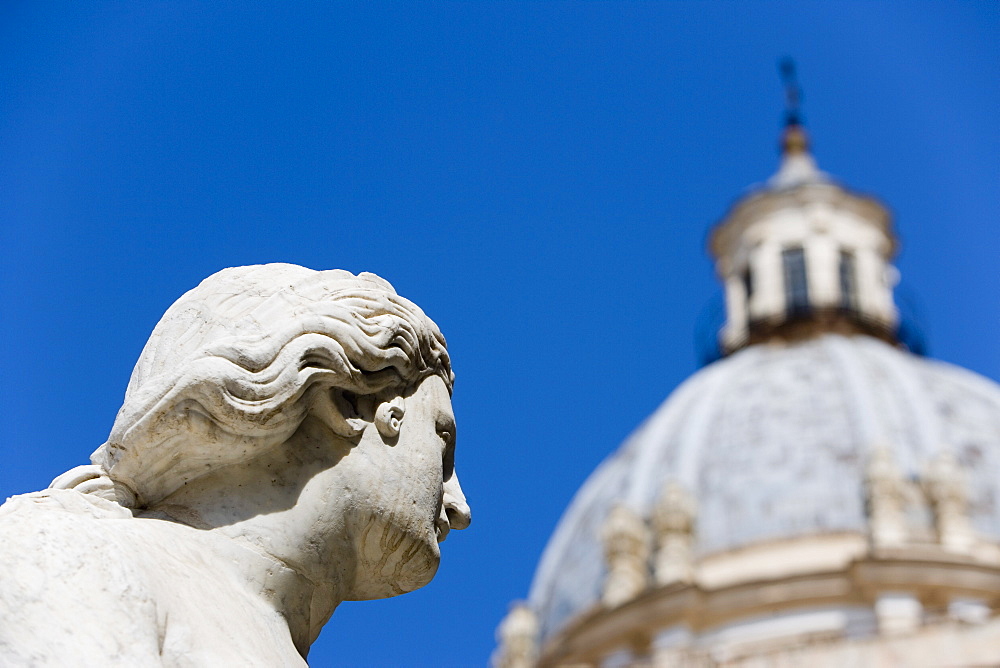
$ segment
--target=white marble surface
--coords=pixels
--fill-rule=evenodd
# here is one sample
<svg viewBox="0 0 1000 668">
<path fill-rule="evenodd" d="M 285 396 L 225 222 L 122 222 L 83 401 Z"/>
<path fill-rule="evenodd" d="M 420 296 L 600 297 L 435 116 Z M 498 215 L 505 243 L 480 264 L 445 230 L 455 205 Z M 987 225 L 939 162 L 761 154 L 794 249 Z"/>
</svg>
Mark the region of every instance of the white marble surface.
<svg viewBox="0 0 1000 668">
<path fill-rule="evenodd" d="M 337 271 L 317 272 L 289 264 L 224 269 L 184 296 L 165 313 L 142 353 L 108 442 L 95 451 L 91 464 L 60 475 L 48 490 L 12 498 L 0 510 L 0 664 L 42 666 L 303 666 L 309 647 L 340 601 L 392 597 L 429 583 L 440 563 L 439 540 L 469 524 L 470 513 L 453 467 L 455 427 L 450 398 L 453 377 L 443 338 L 426 315 L 378 276 Z"/>
</svg>

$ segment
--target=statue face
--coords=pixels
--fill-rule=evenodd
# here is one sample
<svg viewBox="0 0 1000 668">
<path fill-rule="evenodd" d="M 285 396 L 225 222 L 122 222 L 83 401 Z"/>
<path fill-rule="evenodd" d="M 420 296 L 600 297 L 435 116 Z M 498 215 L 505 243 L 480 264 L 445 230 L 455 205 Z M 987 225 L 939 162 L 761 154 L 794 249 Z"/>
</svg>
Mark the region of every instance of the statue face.
<svg viewBox="0 0 1000 668">
<path fill-rule="evenodd" d="M 359 551 L 353 599 L 379 598 L 408 592 L 427 584 L 436 572 L 440 558 L 438 543 L 444 540 L 450 530 L 466 528 L 470 521 L 470 513 L 454 470 L 455 422 L 449 394 L 443 381 L 437 375 L 424 379 L 404 400 L 405 411 L 396 438 L 387 439 L 374 428 L 367 429 L 356 449 L 374 474 L 365 487 L 365 499 L 354 507 L 351 524 Z"/>
<path fill-rule="evenodd" d="M 448 390 L 441 377 L 427 377 L 403 397 L 382 397 L 383 402 L 403 409 L 394 429 L 379 430 L 378 412 L 370 405 L 362 409 L 367 424 L 357 441 L 341 439 L 317 415 L 308 416 L 291 440 L 257 458 L 208 473 L 167 498 L 159 508 L 188 523 L 220 527 L 229 535 L 244 538 L 318 582 L 337 582 L 344 600 L 360 600 L 389 597 L 414 590 L 430 582 L 440 562 L 439 544 L 451 530 L 467 527 L 471 516 L 454 469 L 455 424 Z"/>
</svg>

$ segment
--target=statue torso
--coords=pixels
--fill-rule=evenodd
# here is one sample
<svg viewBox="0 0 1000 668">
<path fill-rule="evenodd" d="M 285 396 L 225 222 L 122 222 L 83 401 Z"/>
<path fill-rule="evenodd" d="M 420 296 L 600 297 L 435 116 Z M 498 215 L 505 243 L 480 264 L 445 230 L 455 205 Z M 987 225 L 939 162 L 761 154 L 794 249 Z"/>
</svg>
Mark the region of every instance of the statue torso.
<svg viewBox="0 0 1000 668">
<path fill-rule="evenodd" d="M 292 642 L 285 620 L 247 587 L 248 583 L 201 540 L 196 529 L 163 520 L 134 518 L 129 511 L 109 501 L 69 490 L 50 490 L 12 498 L 0 508 L 0 664 L 42 666 L 107 665 L 138 666 L 306 666 Z"/>
</svg>

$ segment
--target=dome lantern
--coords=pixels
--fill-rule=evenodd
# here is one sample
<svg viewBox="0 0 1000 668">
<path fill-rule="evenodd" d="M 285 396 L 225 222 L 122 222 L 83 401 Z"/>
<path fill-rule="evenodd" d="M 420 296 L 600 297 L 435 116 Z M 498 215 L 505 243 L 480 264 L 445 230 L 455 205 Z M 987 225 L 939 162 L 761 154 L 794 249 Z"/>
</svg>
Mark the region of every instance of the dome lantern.
<svg viewBox="0 0 1000 668">
<path fill-rule="evenodd" d="M 720 345 L 726 355 L 751 344 L 775 339 L 794 340 L 829 332 L 870 334 L 896 344 L 897 311 L 892 293 L 897 273 L 891 262 L 898 246 L 888 211 L 878 200 L 851 192 L 820 171 L 810 151 L 810 145 L 798 108 L 798 87 L 792 83 L 780 147 L 781 157 L 779 169 L 763 186 L 737 201 L 711 234 L 710 250 L 725 289 L 726 322 L 720 334 Z"/>
</svg>

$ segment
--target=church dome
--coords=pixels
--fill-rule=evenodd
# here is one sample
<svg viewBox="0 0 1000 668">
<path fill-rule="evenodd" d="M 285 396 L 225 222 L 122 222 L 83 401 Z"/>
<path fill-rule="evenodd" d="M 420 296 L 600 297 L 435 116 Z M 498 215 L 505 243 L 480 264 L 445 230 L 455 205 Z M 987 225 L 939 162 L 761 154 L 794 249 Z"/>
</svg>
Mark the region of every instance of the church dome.
<svg viewBox="0 0 1000 668">
<path fill-rule="evenodd" d="M 564 514 L 541 559 L 529 597 L 538 618 L 543 641 L 570 620 L 600 604 L 607 568 L 601 530 L 612 510 L 622 504 L 643 519 L 653 517 L 666 488 L 677 484 L 697 501 L 693 551 L 696 562 L 751 546 L 825 534 L 869 536 L 872 529 L 868 503 L 871 463 L 880 453 L 888 456 L 903 482 L 919 488 L 941 456 L 954 459 L 965 478 L 969 515 L 975 535 L 992 542 L 1000 541 L 1000 386 L 966 369 L 916 356 L 876 338 L 862 335 L 827 334 L 804 341 L 753 345 L 703 369 L 684 382 L 585 482 Z M 912 544 L 935 541 L 930 503 L 918 498 L 907 503 L 904 528 Z"/>
<path fill-rule="evenodd" d="M 896 239 L 889 210 L 875 198 L 853 192 L 818 169 L 799 115 L 797 86 L 789 76 L 789 100 L 778 171 L 769 181 L 737 200 L 710 234 L 709 247 L 725 295 L 725 322 L 717 334 L 720 359 L 689 377 L 583 484 L 560 521 L 541 558 L 527 601 L 511 610 L 498 632 L 497 668 L 666 666 L 855 665 L 993 665 L 1000 661 L 1000 385 L 964 369 L 922 357 L 894 300 Z"/>
</svg>

